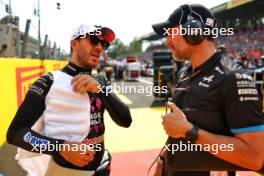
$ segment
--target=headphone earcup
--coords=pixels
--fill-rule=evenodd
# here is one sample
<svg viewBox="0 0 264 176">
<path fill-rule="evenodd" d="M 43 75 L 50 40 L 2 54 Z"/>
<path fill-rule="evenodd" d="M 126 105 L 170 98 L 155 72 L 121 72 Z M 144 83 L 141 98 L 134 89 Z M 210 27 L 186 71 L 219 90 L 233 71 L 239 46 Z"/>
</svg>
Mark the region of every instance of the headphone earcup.
<svg viewBox="0 0 264 176">
<path fill-rule="evenodd" d="M 204 29 L 204 27 L 202 23 L 198 20 L 194 19 L 190 19 L 192 20 L 188 20 L 184 25 L 183 23 L 182 28 L 186 29 L 186 31 L 187 31 L 185 35 L 183 35 L 183 36 L 187 43 L 191 44 L 192 45 L 200 44 L 200 43 L 207 37 L 202 34 Z M 197 28 L 197 31 L 202 32 L 197 34 L 192 34 L 191 32 L 196 30 Z"/>
</svg>

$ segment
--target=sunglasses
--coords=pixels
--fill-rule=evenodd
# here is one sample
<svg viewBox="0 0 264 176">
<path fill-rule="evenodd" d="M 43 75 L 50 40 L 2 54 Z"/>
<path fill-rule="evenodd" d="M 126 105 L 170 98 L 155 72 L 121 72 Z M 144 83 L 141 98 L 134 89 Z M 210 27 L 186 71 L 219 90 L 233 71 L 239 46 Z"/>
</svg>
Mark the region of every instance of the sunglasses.
<svg viewBox="0 0 264 176">
<path fill-rule="evenodd" d="M 95 46 L 99 44 L 100 43 L 103 49 L 106 50 L 109 48 L 110 44 L 110 43 L 99 39 L 97 36 L 93 35 L 89 35 L 90 40 L 91 44 Z"/>
</svg>

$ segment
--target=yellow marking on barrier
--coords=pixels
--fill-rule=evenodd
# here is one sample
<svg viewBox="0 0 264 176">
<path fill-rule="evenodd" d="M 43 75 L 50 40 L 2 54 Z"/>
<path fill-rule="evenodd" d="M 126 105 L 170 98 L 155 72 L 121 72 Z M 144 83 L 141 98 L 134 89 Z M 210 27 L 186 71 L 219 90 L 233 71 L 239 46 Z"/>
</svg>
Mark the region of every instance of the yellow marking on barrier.
<svg viewBox="0 0 264 176">
<path fill-rule="evenodd" d="M 45 71 L 42 69 L 34 69 L 36 70 L 28 71 L 21 73 L 21 77 L 23 78 L 37 74 L 41 73 L 39 72 L 41 71 Z"/>
<path fill-rule="evenodd" d="M 106 147 L 112 152 L 140 151 L 142 150 L 157 149 L 162 148 L 165 143 L 167 136 L 164 131 L 162 124 L 161 114 L 164 113 L 164 107 L 157 108 L 143 108 L 131 109 L 132 121 L 133 119 L 131 126 L 128 128 L 123 128 L 116 125 L 111 119 L 107 112 L 105 115 L 105 120 L 106 130 L 105 137 Z"/>
<path fill-rule="evenodd" d="M 132 104 L 132 101 L 124 95 L 117 93 L 116 94 L 119 99 L 121 99 L 121 101 L 128 105 Z"/>
</svg>

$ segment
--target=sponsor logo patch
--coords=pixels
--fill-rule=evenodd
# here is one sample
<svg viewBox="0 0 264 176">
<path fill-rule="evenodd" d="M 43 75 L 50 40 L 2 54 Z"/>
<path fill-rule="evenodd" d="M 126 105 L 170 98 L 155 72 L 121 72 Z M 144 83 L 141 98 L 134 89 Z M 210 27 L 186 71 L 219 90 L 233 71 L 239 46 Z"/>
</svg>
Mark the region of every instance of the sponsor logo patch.
<svg viewBox="0 0 264 176">
<path fill-rule="evenodd" d="M 47 144 L 49 143 L 49 141 L 42 139 L 32 135 L 31 132 L 27 132 L 24 136 L 23 139 L 24 141 L 32 145 L 36 145 Z"/>
<path fill-rule="evenodd" d="M 218 66 L 214 68 L 216 69 L 215 70 L 219 72 L 219 73 L 223 75 L 224 73 Z"/>
<path fill-rule="evenodd" d="M 211 87 L 209 85 L 202 82 L 199 82 L 199 86 L 209 88 L 207 87 Z"/>
<path fill-rule="evenodd" d="M 104 135 L 100 135 L 102 136 L 95 137 L 91 139 L 86 139 L 81 142 L 85 144 L 87 145 L 91 144 L 95 144 L 102 143 L 104 140 Z"/>
<path fill-rule="evenodd" d="M 42 96 L 44 92 L 44 89 L 35 85 L 32 85 L 29 89 L 28 91 L 30 91 L 34 92 L 39 95 Z"/>
<path fill-rule="evenodd" d="M 256 86 L 255 83 L 256 82 L 248 81 L 237 81 L 237 87 L 255 87 Z"/>
<path fill-rule="evenodd" d="M 259 100 L 258 97 L 239 97 L 239 99 L 241 102 L 246 101 L 258 101 Z"/>
<path fill-rule="evenodd" d="M 258 95 L 258 93 L 256 89 L 238 89 L 238 95 Z"/>
<path fill-rule="evenodd" d="M 235 74 L 236 79 L 243 79 L 252 80 L 252 77 L 248 75 L 243 73 L 244 74 L 236 73 Z"/>
</svg>

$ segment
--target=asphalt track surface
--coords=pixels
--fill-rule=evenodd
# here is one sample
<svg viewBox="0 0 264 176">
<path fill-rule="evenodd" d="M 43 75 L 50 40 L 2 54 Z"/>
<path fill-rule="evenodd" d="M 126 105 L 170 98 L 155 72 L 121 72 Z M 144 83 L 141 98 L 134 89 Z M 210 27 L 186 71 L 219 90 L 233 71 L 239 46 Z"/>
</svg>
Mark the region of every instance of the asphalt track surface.
<svg viewBox="0 0 264 176">
<path fill-rule="evenodd" d="M 166 135 L 161 124 L 161 114 L 165 112 L 164 103 L 163 101 L 156 101 L 153 96 L 147 96 L 146 93 L 134 92 L 121 92 L 117 94 L 130 108 L 133 120 L 131 127 L 127 129 L 118 127 L 110 118 L 106 112 L 105 119 L 106 130 L 105 137 L 106 148 L 110 151 L 112 155 L 111 176 L 147 176 L 147 171 L 150 165 L 158 154 L 160 149 L 164 144 L 166 140 Z M 26 174 L 20 167 L 14 159 L 16 151 L 15 147 L 5 143 L 0 148 L 0 176 L 26 176 Z M 147 87 L 152 85 L 152 78 L 141 77 L 138 82 L 132 81 L 119 81 L 114 83 L 118 86 L 135 86 L 138 88 Z M 259 176 L 261 175 L 251 172 L 237 172 L 239 176 Z M 149 91 L 146 88 L 145 91 Z"/>
</svg>

